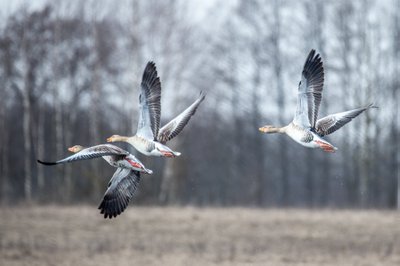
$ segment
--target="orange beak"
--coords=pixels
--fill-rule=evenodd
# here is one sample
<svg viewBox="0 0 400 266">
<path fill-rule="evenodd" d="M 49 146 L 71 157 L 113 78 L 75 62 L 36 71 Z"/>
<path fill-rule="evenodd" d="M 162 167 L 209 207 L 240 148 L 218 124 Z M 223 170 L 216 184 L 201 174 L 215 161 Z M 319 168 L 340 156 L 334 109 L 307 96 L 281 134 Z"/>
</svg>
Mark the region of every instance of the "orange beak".
<svg viewBox="0 0 400 266">
<path fill-rule="evenodd" d="M 107 141 L 108 142 L 112 142 L 112 138 L 111 137 L 107 138 L 106 142 Z"/>
<path fill-rule="evenodd" d="M 259 130 L 260 131 L 265 133 L 266 132 L 266 128 L 264 127 L 260 127 Z"/>
</svg>

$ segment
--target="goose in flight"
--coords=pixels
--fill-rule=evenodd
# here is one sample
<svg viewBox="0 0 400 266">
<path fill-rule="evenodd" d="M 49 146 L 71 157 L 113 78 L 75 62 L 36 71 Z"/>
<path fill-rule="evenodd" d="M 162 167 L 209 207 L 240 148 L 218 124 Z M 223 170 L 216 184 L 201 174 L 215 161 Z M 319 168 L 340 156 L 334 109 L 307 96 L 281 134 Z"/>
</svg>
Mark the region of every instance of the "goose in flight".
<svg viewBox="0 0 400 266">
<path fill-rule="evenodd" d="M 293 120 L 289 125 L 282 127 L 277 127 L 269 125 L 264 126 L 258 129 L 264 133 L 284 133 L 303 146 L 311 148 L 320 148 L 327 152 L 334 152 L 338 149 L 321 137 L 323 137 L 332 133 L 339 129 L 363 112 L 370 108 L 378 108 L 372 104 L 348 111 L 328 115 L 320 119 L 317 119 L 322 96 L 323 85 L 324 81 L 324 70 L 322 61 L 320 55 L 315 53 L 315 50 L 311 50 L 307 58 L 303 68 L 301 80 L 298 87 L 297 109 Z"/>
<path fill-rule="evenodd" d="M 38 160 L 39 163 L 46 165 L 53 165 L 67 163 L 82 160 L 92 159 L 102 157 L 106 161 L 113 167 L 129 169 L 150 174 L 152 174 L 152 170 L 146 168 L 135 156 L 124 150 L 114 145 L 108 144 L 102 144 L 86 148 L 80 145 L 76 145 L 72 147 L 68 148 L 69 151 L 75 153 L 75 154 L 55 162 L 46 162 Z"/>
<path fill-rule="evenodd" d="M 80 145 L 75 145 L 67 150 L 76 154 L 55 162 L 45 162 L 38 160 L 38 162 L 47 165 L 53 165 L 72 162 L 82 160 L 97 158 L 101 157 L 117 169 L 108 183 L 107 189 L 98 208 L 104 216 L 104 218 L 113 218 L 120 214 L 125 210 L 134 194 L 140 181 L 140 173 L 144 172 L 148 174 L 152 174 L 151 170 L 145 168 L 141 162 L 128 152 L 116 146 L 109 144 L 103 144 L 87 148 Z"/>
<path fill-rule="evenodd" d="M 139 118 L 137 132 L 134 136 L 130 137 L 115 135 L 108 138 L 106 142 L 115 142 L 120 141 L 129 143 L 144 155 L 151 156 L 175 157 L 180 155 L 180 153 L 172 150 L 164 144 L 179 134 L 183 129 L 195 113 L 198 107 L 205 97 L 205 93 L 201 92 L 199 97 L 196 101 L 180 114 L 160 129 L 160 122 L 161 106 L 160 102 L 161 98 L 161 84 L 157 72 L 155 64 L 153 62 L 149 62 L 145 68 L 141 84 L 141 92 L 139 98 L 140 107 L 139 108 Z"/>
</svg>

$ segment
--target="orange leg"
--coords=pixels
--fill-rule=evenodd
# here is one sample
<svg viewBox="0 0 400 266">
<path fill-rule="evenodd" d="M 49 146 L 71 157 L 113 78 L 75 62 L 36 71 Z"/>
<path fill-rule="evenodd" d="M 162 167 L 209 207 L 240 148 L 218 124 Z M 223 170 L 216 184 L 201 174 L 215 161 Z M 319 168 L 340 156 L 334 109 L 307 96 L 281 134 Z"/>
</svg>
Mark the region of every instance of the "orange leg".
<svg viewBox="0 0 400 266">
<path fill-rule="evenodd" d="M 131 160 L 127 160 L 132 166 L 137 168 L 142 169 L 142 166 L 138 163 Z"/>
<path fill-rule="evenodd" d="M 163 156 L 171 158 L 175 157 L 175 156 L 172 152 L 164 151 L 161 150 L 160 152 L 164 155 Z"/>
<path fill-rule="evenodd" d="M 335 152 L 335 148 L 331 145 L 321 141 L 317 140 L 315 140 L 315 144 L 316 142 L 320 147 L 322 149 L 326 152 L 334 153 Z"/>
</svg>

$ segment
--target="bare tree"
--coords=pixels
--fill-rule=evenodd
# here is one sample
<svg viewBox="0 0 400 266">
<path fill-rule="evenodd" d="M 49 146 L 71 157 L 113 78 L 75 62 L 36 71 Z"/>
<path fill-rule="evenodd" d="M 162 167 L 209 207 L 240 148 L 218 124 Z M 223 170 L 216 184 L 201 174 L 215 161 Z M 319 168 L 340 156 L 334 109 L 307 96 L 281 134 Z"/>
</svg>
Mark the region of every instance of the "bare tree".
<svg viewBox="0 0 400 266">
<path fill-rule="evenodd" d="M 350 88 L 352 87 L 351 74 L 353 70 L 351 64 L 351 60 L 353 49 L 353 39 L 354 35 L 352 25 L 353 25 L 354 3 L 344 1 L 337 4 L 335 17 L 337 21 L 336 27 L 337 25 L 338 43 L 337 53 L 341 59 L 340 73 L 339 71 L 341 81 L 339 85 L 343 88 L 349 88 L 349 89 L 343 90 L 343 94 L 344 104 L 341 108 L 348 109 L 351 103 L 348 102 L 350 97 L 346 96 L 351 94 Z M 342 130 L 347 137 L 343 139 L 342 147 L 343 153 L 342 159 L 343 169 L 343 174 L 347 175 L 342 177 L 346 183 L 347 200 L 356 204 L 358 199 L 359 194 L 353 192 L 358 190 L 358 177 L 354 175 L 354 169 L 349 163 L 352 159 L 353 156 L 350 143 L 353 143 L 351 136 L 349 127 L 344 127 Z"/>
<path fill-rule="evenodd" d="M 278 120 L 281 125 L 287 123 L 285 113 L 285 97 L 284 84 L 282 76 L 282 55 L 281 40 L 282 36 L 281 27 L 281 8 L 282 2 L 277 0 L 273 1 L 273 22 L 271 35 L 272 51 L 271 55 L 275 82 L 277 93 L 277 107 L 280 111 Z M 279 156 L 280 166 L 280 179 L 281 181 L 278 198 L 279 198 L 279 204 L 285 206 L 289 204 L 289 175 L 288 166 L 286 163 L 288 160 L 288 155 L 287 142 L 286 138 L 280 138 L 280 152 Z"/>
<path fill-rule="evenodd" d="M 400 5 L 399 1 L 394 1 L 394 7 L 397 12 L 393 12 L 393 32 L 392 36 L 393 46 L 392 53 L 394 63 L 392 72 L 393 80 L 391 86 L 391 97 L 394 101 L 394 107 L 393 118 L 391 119 L 390 134 L 390 139 L 393 140 L 393 145 L 391 145 L 391 157 L 393 161 L 392 165 L 390 168 L 397 176 L 397 209 L 400 209 L 400 153 L 399 155 L 400 146 L 399 141 L 400 143 L 400 124 L 399 119 L 400 109 L 399 105 L 400 99 L 400 75 L 399 77 L 400 69 L 399 63 L 400 59 L 400 15 L 398 11 L 400 10 Z"/>
<path fill-rule="evenodd" d="M 9 38 L 5 37 L 2 31 L 2 38 L 0 38 L 0 60 L 2 64 L 1 67 L 1 81 L 3 85 L 6 89 L 0 90 L 0 128 L 6 129 L 8 124 L 7 117 L 8 113 L 6 99 L 10 98 L 11 85 L 10 78 L 12 70 L 12 58 L 10 52 L 10 47 L 12 44 Z M 4 204 L 8 198 L 9 190 L 9 167 L 10 163 L 8 159 L 9 157 L 9 130 L 0 130 L 0 139 L 2 139 L 2 145 L 0 145 L 0 162 L 1 160 L 0 168 L 1 190 L 1 200 Z"/>
<path fill-rule="evenodd" d="M 41 34 L 47 28 L 47 19 L 50 12 L 50 8 L 45 8 L 43 11 L 31 14 L 30 16 L 26 16 L 26 11 L 21 12 L 22 17 L 19 21 L 17 20 L 7 28 L 9 36 L 13 36 L 14 40 L 19 44 L 19 52 L 20 56 L 14 55 L 18 62 L 18 66 L 14 65 L 14 85 L 21 99 L 23 110 L 22 120 L 24 151 L 26 155 L 24 158 L 24 189 L 25 197 L 28 202 L 32 200 L 32 181 L 33 177 L 32 166 L 32 156 L 33 152 L 32 148 L 33 134 L 32 126 L 34 105 L 33 107 L 33 102 L 36 102 L 40 94 L 35 86 L 38 81 L 38 75 L 41 64 L 41 59 L 46 55 L 46 36 Z M 38 43 L 43 45 L 36 49 L 35 44 Z"/>
</svg>

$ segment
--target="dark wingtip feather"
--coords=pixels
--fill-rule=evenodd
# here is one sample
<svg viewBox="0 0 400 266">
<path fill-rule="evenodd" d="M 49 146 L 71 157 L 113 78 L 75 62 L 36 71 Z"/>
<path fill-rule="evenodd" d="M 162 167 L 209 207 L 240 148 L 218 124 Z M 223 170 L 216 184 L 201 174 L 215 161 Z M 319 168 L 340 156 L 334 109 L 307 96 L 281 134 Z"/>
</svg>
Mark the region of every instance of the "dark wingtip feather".
<svg viewBox="0 0 400 266">
<path fill-rule="evenodd" d="M 312 60 L 310 59 L 314 58 L 314 56 L 316 52 L 316 50 L 315 49 L 311 49 L 307 58 L 307 61 Z"/>
<path fill-rule="evenodd" d="M 369 108 L 374 108 L 378 109 L 379 108 L 376 104 L 375 106 L 375 103 L 371 103 L 366 107 Z"/>
<path fill-rule="evenodd" d="M 318 58 L 319 54 L 315 55 L 316 51 L 313 49 L 312 48 L 308 55 L 306 59 L 306 61 L 304 65 L 304 67 L 312 62 L 316 59 Z"/>
<path fill-rule="evenodd" d="M 161 89 L 159 87 L 161 86 L 157 71 L 155 63 L 153 61 L 149 61 L 147 64 L 143 73 L 142 81 L 142 85 L 144 85 L 148 87 L 148 88 L 157 87 L 157 89 Z"/>
<path fill-rule="evenodd" d="M 155 79 L 157 79 L 158 75 L 155 63 L 153 61 L 149 61 L 146 66 L 143 75 L 142 80 L 145 81 L 150 82 L 154 80 Z"/>
<path fill-rule="evenodd" d="M 200 101 L 203 101 L 205 98 L 207 93 L 203 91 L 200 91 L 199 97 Z"/>
<path fill-rule="evenodd" d="M 316 54 L 316 50 L 312 49 L 309 54 L 304 65 L 302 73 L 305 78 L 309 79 L 311 78 L 310 82 L 322 83 L 323 85 L 324 77 L 324 68 L 322 60 L 320 54 Z"/>
<path fill-rule="evenodd" d="M 147 66 L 146 64 L 146 68 L 156 68 L 155 63 L 154 61 L 148 61 Z"/>
<path fill-rule="evenodd" d="M 140 180 L 140 175 L 135 171 L 130 170 L 128 174 L 123 176 L 116 176 L 123 178 L 121 180 L 117 180 L 116 186 L 112 189 L 108 188 L 99 206 L 100 212 L 102 214 L 104 214 L 104 218 L 110 218 L 116 217 L 122 213 L 126 209 L 128 205 L 130 200 L 134 194 L 135 191 Z M 117 171 L 116 174 L 118 175 L 121 173 Z"/>
<path fill-rule="evenodd" d="M 46 162 L 39 160 L 36 161 L 39 163 L 45 165 L 55 165 L 58 163 L 54 162 Z"/>
<path fill-rule="evenodd" d="M 110 218 L 108 219 L 114 218 L 121 214 L 125 209 L 127 207 L 129 200 L 126 204 L 119 206 L 117 200 L 106 201 L 104 201 L 108 199 L 104 199 L 101 203 L 98 209 L 101 209 L 100 214 L 104 214 L 103 215 L 105 219 Z"/>
</svg>

